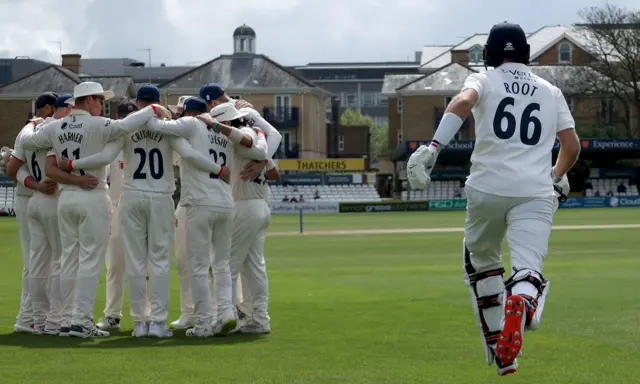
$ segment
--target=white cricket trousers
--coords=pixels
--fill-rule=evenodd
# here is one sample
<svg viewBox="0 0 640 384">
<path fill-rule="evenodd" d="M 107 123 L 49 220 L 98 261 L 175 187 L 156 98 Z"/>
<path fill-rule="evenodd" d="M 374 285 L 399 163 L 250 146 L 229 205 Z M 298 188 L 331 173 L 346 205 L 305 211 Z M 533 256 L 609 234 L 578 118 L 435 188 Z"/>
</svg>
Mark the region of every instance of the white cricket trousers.
<svg viewBox="0 0 640 384">
<path fill-rule="evenodd" d="M 124 298 L 125 263 L 125 259 L 121 236 L 118 205 L 112 202 L 112 216 L 110 228 L 110 233 L 108 249 L 106 257 L 106 303 L 104 313 L 107 317 L 121 318 Z"/>
<path fill-rule="evenodd" d="M 30 292 L 33 309 L 34 327 L 38 329 L 46 328 L 51 329 L 60 329 L 62 317 L 62 302 L 60 284 L 61 262 L 61 244 L 57 213 L 58 195 L 47 195 L 35 192 L 28 205 L 28 217 L 31 236 L 31 247 L 29 267 L 30 279 Z"/>
<path fill-rule="evenodd" d="M 15 212 L 19 228 L 19 234 L 21 246 L 23 262 L 22 275 L 22 285 L 20 307 L 17 319 L 17 323 L 27 324 L 31 324 L 33 320 L 33 309 L 31 303 L 30 293 L 29 268 L 30 246 L 30 231 L 28 221 L 28 205 L 30 200 L 30 196 L 25 196 L 15 195 Z"/>
<path fill-rule="evenodd" d="M 109 240 L 109 229 L 111 217 L 111 202 L 106 189 L 96 189 L 88 191 L 66 189 L 61 191 L 58 203 L 58 220 L 60 232 L 62 249 L 61 264 L 62 268 L 60 282 L 62 294 L 63 308 L 62 328 L 72 325 L 91 326 L 96 296 L 97 286 L 101 275 Z"/>
<path fill-rule="evenodd" d="M 235 202 L 231 253 L 231 264 L 232 286 L 235 291 L 240 273 L 245 273 L 251 296 L 251 314 L 254 320 L 267 325 L 271 322 L 268 313 L 268 304 L 269 292 L 264 253 L 266 235 L 271 219 L 271 213 L 267 202 L 261 199 Z M 234 291 L 233 297 L 237 297 Z"/>
<path fill-rule="evenodd" d="M 174 227 L 174 203 L 170 194 L 156 193 L 144 191 L 124 190 L 120 198 L 119 207 L 121 234 L 125 254 L 126 274 L 129 281 L 130 311 L 133 323 L 146 322 L 166 322 L 168 311 L 170 295 L 170 271 L 173 247 Z M 150 313 L 148 311 L 147 301 L 151 304 Z M 147 291 L 147 273 L 149 278 Z"/>
<path fill-rule="evenodd" d="M 197 325 L 202 326 L 210 325 L 213 319 L 213 310 L 211 294 L 208 280 L 209 269 L 213 265 L 214 275 L 215 292 L 217 307 L 217 316 L 232 316 L 234 312 L 233 308 L 230 266 L 230 253 L 233 219 L 232 212 L 217 212 L 214 207 L 200 206 L 187 206 L 185 210 L 186 214 L 186 221 L 187 250 L 189 257 L 191 280 L 191 286 Z M 214 251 L 213 263 L 210 255 L 212 246 Z"/>
<path fill-rule="evenodd" d="M 502 267 L 502 256 L 503 240 L 506 235 L 510 251 L 512 268 L 519 269 L 530 269 L 541 274 L 548 249 L 548 244 L 551 231 L 554 211 L 554 196 L 525 198 L 521 197 L 502 197 L 481 192 L 467 185 L 465 189 L 467 196 L 467 212 L 465 224 L 465 244 L 470 253 L 471 264 L 477 272 L 489 271 Z M 533 297 L 537 297 L 537 291 L 517 292 L 518 286 L 528 286 L 521 284 L 517 284 L 512 291 L 513 294 L 526 294 Z"/>
<path fill-rule="evenodd" d="M 188 253 L 187 248 L 186 223 L 186 210 L 184 206 L 178 205 L 175 212 L 176 227 L 175 232 L 175 237 L 176 261 L 179 279 L 180 290 L 181 316 L 190 319 L 195 318 L 195 313 L 191 288 L 191 273 Z M 245 301 L 250 300 L 246 297 L 243 297 L 243 291 L 248 297 L 249 290 L 243 273 L 242 278 L 242 282 L 238 282 L 236 291 L 237 295 L 234 298 L 234 303 L 237 307 L 243 305 L 243 309 L 246 313 L 250 313 L 250 308 L 244 309 Z M 212 305 L 214 309 L 214 318 L 217 313 L 217 301 L 215 295 L 214 279 L 210 276 L 210 288 L 212 300 Z M 212 249 L 211 256 L 211 264 L 213 265 L 214 256 Z M 242 284 L 242 283 L 244 283 L 244 290 Z"/>
</svg>

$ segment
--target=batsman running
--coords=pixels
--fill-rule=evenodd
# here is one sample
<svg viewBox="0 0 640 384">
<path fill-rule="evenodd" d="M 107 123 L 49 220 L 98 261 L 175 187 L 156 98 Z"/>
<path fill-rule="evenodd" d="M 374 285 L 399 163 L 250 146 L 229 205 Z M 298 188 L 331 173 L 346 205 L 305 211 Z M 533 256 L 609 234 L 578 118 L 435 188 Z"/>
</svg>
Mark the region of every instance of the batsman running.
<svg viewBox="0 0 640 384">
<path fill-rule="evenodd" d="M 573 118 L 561 90 L 532 73 L 528 66 L 530 49 L 525 33 L 520 26 L 504 22 L 493 26 L 484 49 L 484 64 L 495 69 L 471 75 L 466 79 L 462 90 L 450 103 L 429 146 L 421 146 L 410 158 L 407 165 L 408 178 L 412 189 L 424 189 L 430 181 L 430 174 L 441 150 L 451 141 L 467 117 L 473 112 L 476 138 L 474 150 L 471 157 L 472 166 L 465 188 L 468 200 L 463 251 L 464 277 L 470 292 L 472 305 L 482 337 L 487 365 L 496 361 L 499 376 L 514 373 L 518 368 L 517 359 L 523 346 L 525 330 L 538 330 L 550 283 L 542 276 L 543 263 L 546 258 L 554 211 L 557 206 L 554 185 L 561 195 L 567 195 L 570 189 L 566 174 L 576 162 L 580 151 L 580 145 Z M 512 260 L 513 274 L 503 283 L 502 245 L 506 233 Z M 551 153 L 557 136 L 561 146 L 556 163 L 553 167 Z"/>
</svg>

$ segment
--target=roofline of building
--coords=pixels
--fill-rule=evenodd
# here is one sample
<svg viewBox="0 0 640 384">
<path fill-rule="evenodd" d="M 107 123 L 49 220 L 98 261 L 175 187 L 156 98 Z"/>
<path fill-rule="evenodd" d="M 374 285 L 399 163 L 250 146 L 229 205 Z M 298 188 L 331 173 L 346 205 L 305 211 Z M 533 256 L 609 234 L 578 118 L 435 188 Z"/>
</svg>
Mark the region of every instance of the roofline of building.
<svg viewBox="0 0 640 384">
<path fill-rule="evenodd" d="M 33 72 L 29 74 L 4 85 L 0 85 L 0 93 L 3 88 L 4 88 L 35 75 L 39 73 L 49 69 L 53 67 L 56 70 L 69 79 L 77 84 L 79 84 L 79 82 L 75 79 L 68 75 L 65 71 L 61 70 L 61 66 L 55 65 L 56 64 L 52 64 L 40 70 Z M 77 76 L 80 78 L 80 75 Z"/>
<path fill-rule="evenodd" d="M 331 93 L 320 87 L 307 87 L 305 88 L 247 88 L 235 89 L 231 88 L 225 89 L 225 93 L 230 94 L 239 94 L 243 95 L 258 94 L 267 94 L 271 95 L 286 94 L 301 94 L 312 93 L 320 97 L 328 97 Z M 198 88 L 160 88 L 160 93 L 167 96 L 172 95 L 198 95 L 200 90 L 199 86 Z"/>
<path fill-rule="evenodd" d="M 550 42 L 542 48 L 536 52 L 530 55 L 530 62 L 538 58 L 552 47 L 557 44 L 564 39 L 568 40 L 576 46 L 585 52 L 591 54 L 589 50 L 583 45 L 567 33 L 563 33 L 555 39 Z"/>
<path fill-rule="evenodd" d="M 452 62 L 436 69 L 432 72 L 430 73 L 413 80 L 408 83 L 403 85 L 400 87 L 396 88 L 396 91 L 399 92 L 403 89 L 410 85 L 430 76 L 437 72 L 441 71 L 441 70 L 456 64 L 465 68 L 475 73 L 477 73 L 477 71 L 467 65 L 457 62 Z"/>
<path fill-rule="evenodd" d="M 305 70 L 303 69 L 311 70 L 334 69 L 374 69 L 381 68 L 379 69 L 392 68 L 416 68 L 420 67 L 419 62 L 401 62 L 393 63 L 395 62 L 385 63 L 322 63 L 322 65 L 318 64 L 294 67 L 295 70 Z"/>
</svg>

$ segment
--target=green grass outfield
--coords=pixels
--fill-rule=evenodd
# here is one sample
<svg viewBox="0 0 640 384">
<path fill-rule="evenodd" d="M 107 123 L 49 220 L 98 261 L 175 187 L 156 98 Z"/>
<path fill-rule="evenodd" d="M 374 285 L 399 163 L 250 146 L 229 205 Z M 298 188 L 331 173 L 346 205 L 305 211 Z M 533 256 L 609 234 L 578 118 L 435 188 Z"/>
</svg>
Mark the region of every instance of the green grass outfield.
<svg viewBox="0 0 640 384">
<path fill-rule="evenodd" d="M 519 373 L 501 379 L 496 375 L 495 366 L 486 367 L 461 270 L 462 232 L 331 235 L 327 231 L 462 227 L 464 212 L 423 212 L 326 215 L 305 215 L 305 235 L 287 234 L 298 230 L 298 216 L 274 216 L 271 236 L 267 240 L 267 259 L 271 292 L 272 334 L 264 337 L 233 336 L 200 340 L 187 339 L 182 331 L 170 340 L 131 339 L 131 319 L 125 314 L 122 331 L 105 340 L 83 340 L 11 333 L 19 303 L 21 259 L 16 221 L 12 218 L 0 218 L 0 237 L 2 264 L 0 271 L 0 383 L 85 383 L 226 383 L 230 384 L 259 383 L 394 383 L 572 383 L 640 383 L 640 301 L 638 297 L 640 270 L 640 228 L 554 230 L 545 274 L 552 282 L 541 331 L 527 333 Z M 595 225 L 640 224 L 640 209 L 606 209 L 564 210 L 558 211 L 554 225 Z M 174 270 L 170 321 L 179 316 L 179 286 Z M 104 305 L 104 278 L 100 285 L 95 316 L 99 318 Z"/>
</svg>

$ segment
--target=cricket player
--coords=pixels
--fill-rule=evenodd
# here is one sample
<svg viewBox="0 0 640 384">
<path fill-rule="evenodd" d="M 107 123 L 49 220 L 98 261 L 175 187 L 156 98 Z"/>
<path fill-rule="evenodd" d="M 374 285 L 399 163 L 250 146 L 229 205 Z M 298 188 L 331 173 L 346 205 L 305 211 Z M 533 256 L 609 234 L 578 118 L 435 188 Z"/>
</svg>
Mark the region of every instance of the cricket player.
<svg viewBox="0 0 640 384">
<path fill-rule="evenodd" d="M 129 279 L 131 316 L 134 322 L 133 337 L 170 337 L 174 334 L 165 325 L 168 310 L 170 291 L 170 269 L 174 232 L 174 205 L 172 196 L 175 186 L 173 171 L 173 149 L 180 151 L 180 146 L 175 144 L 178 140 L 151 130 L 145 125 L 140 129 L 121 139 L 107 160 L 99 160 L 104 152 L 76 161 L 76 167 L 93 168 L 97 165 L 101 166 L 113 160 L 122 149 L 124 156 L 124 173 L 123 192 L 120 199 L 119 212 L 126 264 L 126 272 Z M 142 108 L 160 102 L 160 90 L 156 87 L 147 83 L 137 91 L 137 105 Z M 202 154 L 203 162 L 210 164 L 208 171 L 220 172 L 221 167 Z M 151 302 L 151 311 L 147 313 L 146 302 Z M 185 139 L 181 139 L 182 144 L 189 146 Z M 147 288 L 147 268 L 149 280 Z"/>
<path fill-rule="evenodd" d="M 116 159 L 109 165 L 109 195 L 112 205 L 112 214 L 109 243 L 106 258 L 106 303 L 104 313 L 105 316 L 95 324 L 101 330 L 119 329 L 121 321 L 124 296 L 125 264 L 125 259 L 121 236 L 118 206 L 122 190 L 123 176 L 123 168 L 122 153 L 120 152 Z M 118 105 L 117 112 L 117 119 L 122 119 L 130 114 L 139 110 L 138 106 L 131 100 L 124 100 Z"/>
<path fill-rule="evenodd" d="M 472 111 L 475 119 L 476 143 L 471 159 L 472 167 L 465 187 L 468 201 L 464 243 L 464 278 L 470 291 L 472 305 L 483 340 L 487 365 L 496 360 L 499 375 L 514 373 L 518 367 L 516 359 L 522 348 L 524 331 L 539 328 L 549 283 L 542 275 L 543 263 L 546 257 L 554 210 L 554 185 L 566 195 L 570 190 L 566 175 L 578 158 L 580 146 L 573 119 L 562 92 L 550 83 L 532 73 L 528 66 L 530 49 L 521 26 L 504 22 L 494 26 L 490 31 L 484 51 L 485 65 L 496 68 L 483 73 L 469 75 L 461 92 L 449 104 L 430 145 L 420 147 L 410 158 L 407 166 L 408 178 L 412 188 L 423 189 L 430 180 L 429 175 L 441 150 L 449 143 Z M 513 274 L 503 283 L 502 246 L 505 233 L 511 253 Z M 562 147 L 554 167 L 551 163 L 551 152 L 557 136 Z"/>
<path fill-rule="evenodd" d="M 70 324 L 62 324 L 60 334 L 83 338 L 92 337 L 108 337 L 110 333 L 98 329 L 93 322 L 93 307 L 95 303 L 96 290 L 104 261 L 109 238 L 109 229 L 111 214 L 111 203 L 107 193 L 106 174 L 106 166 L 88 172 L 99 179 L 98 187 L 88 192 L 73 185 L 62 185 L 58 204 L 58 218 L 61 235 L 62 253 L 62 264 L 61 283 L 64 307 L 71 307 L 75 306 Z M 21 138 L 20 144 L 24 150 L 42 149 L 52 147 L 57 157 L 72 157 L 76 160 L 100 152 L 107 143 L 139 128 L 154 115 L 162 117 L 170 116 L 170 112 L 160 105 L 149 106 L 121 120 L 112 120 L 101 116 L 103 112 L 103 102 L 115 96 L 112 91 L 104 91 L 100 84 L 93 82 L 83 82 L 74 88 L 73 98 L 68 99 L 68 103 L 75 107 L 69 116 L 44 125 L 39 131 Z M 73 160 L 69 160 L 69 167 L 77 175 L 84 175 L 85 171 L 73 167 Z M 73 299 L 73 290 L 68 288 L 75 285 L 75 303 Z"/>
<path fill-rule="evenodd" d="M 265 334 L 270 332 L 270 318 L 268 314 L 268 282 L 264 258 L 264 247 L 267 229 L 271 220 L 271 214 L 268 202 L 270 195 L 266 172 L 262 172 L 259 176 L 251 180 L 242 180 L 241 173 L 249 162 L 253 161 L 253 156 L 246 147 L 237 146 L 231 170 L 231 185 L 235 205 L 231 249 L 231 269 L 233 296 L 235 298 L 239 274 L 244 271 L 247 276 L 247 281 L 251 295 L 251 307 L 249 311 L 251 317 L 242 322 L 239 330 L 244 333 Z M 225 124 L 232 125 L 241 114 L 237 112 L 230 102 L 216 105 L 210 113 Z M 255 147 L 267 147 L 266 138 L 249 127 L 241 127 L 241 131 L 252 136 Z M 272 161 L 267 170 L 278 172 Z"/>
<path fill-rule="evenodd" d="M 55 193 L 35 190 L 29 201 L 27 212 L 30 234 L 29 275 L 31 304 L 32 302 L 34 324 L 33 333 L 39 334 L 58 335 L 62 314 L 62 307 L 60 285 L 60 258 L 61 250 L 57 219 L 57 203 L 58 195 L 56 187 Z M 18 143 L 17 150 L 12 153 L 13 158 L 9 166 L 9 176 L 14 177 L 20 167 L 25 168 L 28 172 L 25 180 L 20 179 L 20 184 L 27 185 L 30 179 L 38 183 L 49 185 L 57 183 L 46 175 L 47 149 L 35 151 L 23 151 Z M 47 117 L 44 122 L 50 122 L 64 117 L 70 113 L 71 107 L 66 102 L 73 95 L 67 94 L 58 97 L 54 104 L 54 113 L 52 117 Z M 36 131 L 42 126 L 36 126 L 32 131 Z"/>
<path fill-rule="evenodd" d="M 28 204 L 33 192 L 19 182 L 16 188 L 15 207 L 15 211 L 18 223 L 20 240 L 23 259 L 22 282 L 22 290 L 19 313 L 14 328 L 14 332 L 20 332 L 31 333 L 33 330 L 33 310 L 31 302 L 30 292 L 29 269 L 28 271 L 30 250 L 30 232 L 28 224 Z M 53 116 L 55 109 L 55 105 L 58 95 L 51 92 L 46 92 L 37 98 L 35 102 L 36 113 L 36 117 L 43 119 Z M 20 140 L 22 136 L 33 131 L 35 124 L 30 122 L 25 125 L 18 135 L 13 148 L 17 148 Z"/>
<path fill-rule="evenodd" d="M 210 83 L 203 86 L 200 90 L 200 97 L 207 101 L 210 110 L 217 105 L 229 102 L 233 104 L 233 106 L 247 116 L 242 117 L 246 126 L 260 128 L 266 136 L 268 151 L 268 159 L 272 159 L 280 145 L 282 137 L 278 130 L 270 124 L 255 110 L 251 104 L 244 100 L 240 100 L 229 97 L 219 84 L 214 83 Z M 250 307 L 251 295 L 248 288 L 248 282 L 244 272 L 241 275 L 241 288 L 234 297 L 240 318 L 250 314 Z M 241 174 L 242 180 L 253 180 L 263 173 L 266 163 L 261 161 L 252 161 L 247 163 Z M 270 160 L 269 167 L 273 167 L 274 163 Z"/>
<path fill-rule="evenodd" d="M 236 328 L 237 321 L 232 303 L 232 293 L 229 261 L 231 240 L 233 199 L 230 186 L 221 180 L 218 175 L 199 171 L 183 160 L 181 167 L 182 174 L 181 203 L 185 206 L 187 243 L 192 279 L 192 292 L 195 308 L 196 326 L 187 330 L 187 336 L 205 337 L 217 334 L 227 334 Z M 216 159 L 223 166 L 227 166 L 228 162 L 233 160 L 235 143 L 253 149 L 254 158 L 266 159 L 266 149 L 255 144 L 251 136 L 229 126 L 219 124 L 207 114 L 206 124 L 198 120 L 195 128 L 186 123 L 195 120 L 192 116 L 206 113 L 207 105 L 202 99 L 194 97 L 185 100 L 183 116 L 187 116 L 175 121 L 165 121 L 153 120 L 148 123 L 152 130 L 166 134 L 179 135 L 187 139 L 195 149 Z M 218 307 L 216 323 L 212 324 L 213 311 L 208 281 L 208 272 L 213 263 L 216 299 Z M 209 256 L 212 246 L 214 250 L 214 262 Z M 239 115 L 233 106 L 229 104 L 232 109 Z"/>
</svg>

